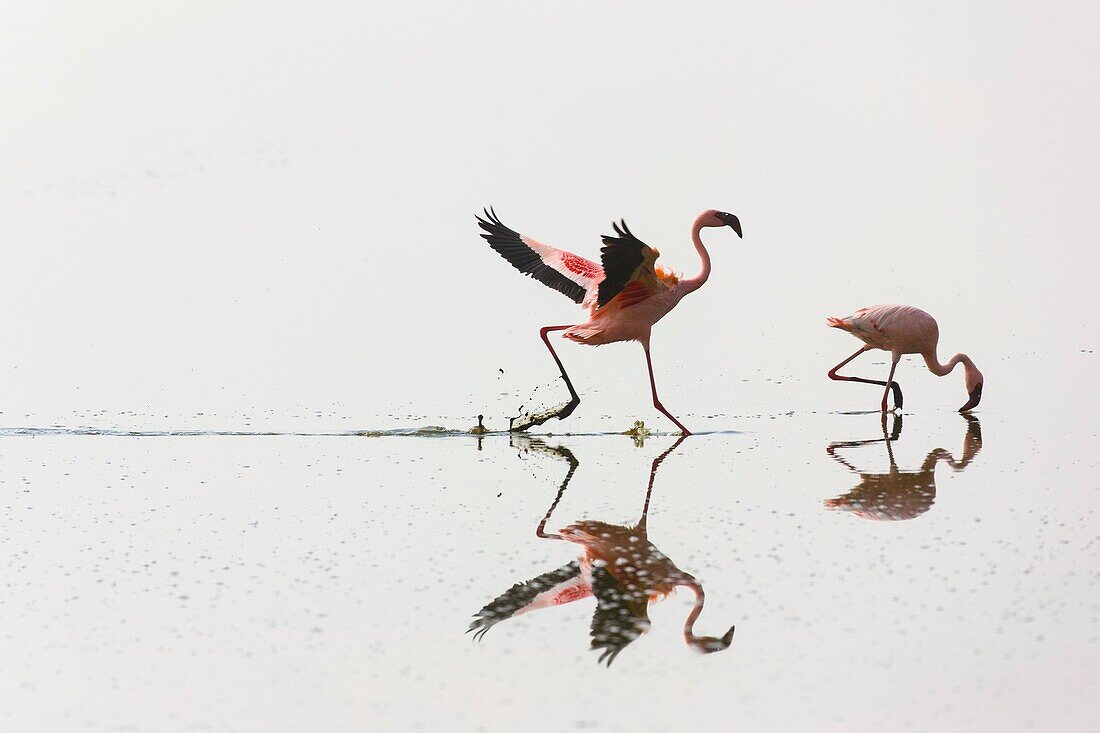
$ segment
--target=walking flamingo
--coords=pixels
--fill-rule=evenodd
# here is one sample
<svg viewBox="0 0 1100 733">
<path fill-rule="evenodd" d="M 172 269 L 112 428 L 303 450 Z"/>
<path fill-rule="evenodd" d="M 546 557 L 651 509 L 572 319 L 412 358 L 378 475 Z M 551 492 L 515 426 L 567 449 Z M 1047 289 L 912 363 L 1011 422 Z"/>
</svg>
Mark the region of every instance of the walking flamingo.
<svg viewBox="0 0 1100 733">
<path fill-rule="evenodd" d="M 556 533 L 545 533 L 545 526 L 561 499 L 580 462 L 564 447 L 551 448 L 533 440 L 530 447 L 566 460 L 570 467 L 554 500 L 536 530 L 537 537 L 573 542 L 584 548 L 580 558 L 560 568 L 514 586 L 481 609 L 468 630 L 479 640 L 496 624 L 518 615 L 595 596 L 597 603 L 590 628 L 592 648 L 602 652 L 599 661 L 609 665 L 621 651 L 649 629 L 648 605 L 668 595 L 678 586 L 686 586 L 694 592 L 695 602 L 684 624 L 684 640 L 691 648 L 703 653 L 721 651 L 731 646 L 734 626 L 721 638 L 694 635 L 694 625 L 703 609 L 705 598 L 702 586 L 694 576 L 681 570 L 647 539 L 647 517 L 656 472 L 662 461 L 680 445 L 683 436 L 653 461 L 640 520 L 632 528 L 590 520 L 576 522 Z"/>
<path fill-rule="evenodd" d="M 580 399 L 547 336 L 552 331 L 564 331 L 563 337 L 578 343 L 596 346 L 621 341 L 639 340 L 645 352 L 654 406 L 667 417 L 687 436 L 691 432 L 662 405 L 656 390 L 650 350 L 651 327 L 675 307 L 684 296 L 702 287 L 711 273 L 711 259 L 700 238 L 702 228 L 730 226 L 740 238 L 742 234 L 738 217 L 712 209 L 702 212 L 695 220 L 691 229 L 692 240 L 703 264 L 699 276 L 684 280 L 654 264 L 659 252 L 635 237 L 623 222 L 613 225 L 616 236 L 602 236 L 601 265 L 569 252 L 551 247 L 512 230 L 502 223 L 491 208 L 485 211 L 485 218 L 477 217 L 483 238 L 519 271 L 566 295 L 588 311 L 590 317 L 585 323 L 542 327 L 540 336 L 550 352 L 570 393 L 570 401 L 559 408 L 527 418 L 517 427 L 510 423 L 510 429 L 523 430 L 556 417 L 563 420 L 579 405 Z"/>
<path fill-rule="evenodd" d="M 958 411 L 965 412 L 974 409 L 981 400 L 984 378 L 969 356 L 962 353 L 955 354 L 945 365 L 940 363 L 937 354 L 939 332 L 936 320 L 926 312 L 913 306 L 899 305 L 878 305 L 858 310 L 846 318 L 827 318 L 828 325 L 848 332 L 865 343 L 862 348 L 832 368 L 828 373 L 829 379 L 874 384 L 886 387 L 881 404 L 881 412 L 886 412 L 889 393 L 893 389 L 895 409 L 902 408 L 903 399 L 900 386 L 892 380 L 896 367 L 903 354 L 921 354 L 930 371 L 937 376 L 947 376 L 960 361 L 964 365 L 965 385 L 969 399 Z M 860 355 L 874 348 L 892 352 L 892 362 L 887 382 L 839 375 L 838 370 Z"/>
</svg>

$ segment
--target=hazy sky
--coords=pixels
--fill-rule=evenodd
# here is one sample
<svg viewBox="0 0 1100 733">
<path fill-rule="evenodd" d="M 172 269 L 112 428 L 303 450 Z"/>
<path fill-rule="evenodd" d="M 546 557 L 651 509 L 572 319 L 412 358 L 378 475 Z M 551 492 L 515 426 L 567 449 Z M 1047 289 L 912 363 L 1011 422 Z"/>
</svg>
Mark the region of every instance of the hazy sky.
<svg viewBox="0 0 1100 733">
<path fill-rule="evenodd" d="M 697 272 L 688 226 L 700 210 L 714 206 L 740 215 L 746 238 L 708 231 L 715 269 L 711 281 L 654 329 L 654 356 L 666 404 L 679 412 L 836 408 L 856 394 L 820 376 L 859 344 L 823 326 L 823 318 L 877 302 L 913 302 L 940 318 L 942 349 L 968 351 L 988 375 L 987 409 L 1023 398 L 1028 375 L 1061 381 L 1094 372 L 1098 330 L 1096 202 L 1100 187 L 1100 7 L 1097 3 L 651 4 L 498 4 L 24 3 L 8 6 L 0 33 L 0 188 L 3 314 L 0 356 L 0 423 L 85 422 L 92 410 L 135 411 L 134 424 L 156 419 L 183 426 L 214 413 L 222 425 L 271 414 L 283 423 L 323 416 L 374 426 L 383 416 L 497 414 L 555 373 L 537 337 L 537 326 L 578 321 L 574 304 L 512 270 L 478 238 L 472 215 L 491 203 L 507 224 L 544 241 L 594 258 L 612 219 L 621 217 L 677 271 Z M 588 350 L 566 344 L 563 353 L 587 397 L 578 421 L 613 412 L 650 416 L 643 359 L 636 344 Z M 926 401 L 957 407 L 964 397 L 961 375 L 938 381 L 902 366 Z M 793 391 L 769 388 L 769 376 L 798 385 Z"/>
<path fill-rule="evenodd" d="M 713 277 L 653 329 L 653 356 L 664 403 L 691 428 L 744 431 L 684 442 L 658 476 L 650 520 L 657 545 L 707 584 L 703 634 L 738 625 L 736 650 L 697 659 L 677 636 L 689 596 L 654 607 L 654 629 L 607 675 L 585 651 L 588 607 L 518 622 L 479 647 L 463 635 L 471 614 L 509 585 L 570 561 L 573 551 L 532 535 L 563 477 L 563 463 L 513 448 L 505 437 L 474 440 L 9 438 L 0 448 L 0 544 L 7 541 L 4 654 L 0 718 L 53 730 L 68 724 L 231 729 L 353 729 L 365 721 L 469 724 L 491 713 L 504 724 L 701 729 L 721 715 L 754 730 L 865 729 L 884 719 L 942 730 L 1075 728 L 1095 687 L 1095 520 L 1100 164 L 1100 2 L 643 3 L 6 2 L 0 16 L 0 426 L 313 430 L 473 424 L 479 411 L 497 428 L 518 405 L 564 397 L 537 328 L 584 318 L 571 301 L 516 272 L 481 240 L 473 216 L 488 204 L 514 229 L 594 259 L 612 220 L 622 218 L 679 273 L 698 272 L 688 227 L 704 208 L 736 212 L 746 236 L 710 229 Z M 985 373 L 982 453 L 963 474 L 941 466 L 935 506 L 916 522 L 869 522 L 822 508 L 863 479 L 825 453 L 832 441 L 878 439 L 878 417 L 820 414 L 878 407 L 877 388 L 828 382 L 825 372 L 859 345 L 824 321 L 882 301 L 918 304 L 940 319 L 942 356 L 966 350 Z M 635 521 L 659 438 L 639 449 L 622 436 L 561 439 L 583 462 L 554 520 Z M 633 344 L 589 348 L 563 343 L 561 353 L 585 400 L 563 430 L 624 429 L 635 419 L 671 428 L 651 407 L 642 349 Z M 910 358 L 898 370 L 908 413 L 897 466 L 911 471 L 940 447 L 959 455 L 967 433 L 962 373 L 938 380 Z M 882 444 L 853 448 L 852 465 L 890 470 Z M 571 705 L 532 720 L 548 689 Z M 855 373 L 884 378 L 884 357 L 857 361 Z"/>
</svg>

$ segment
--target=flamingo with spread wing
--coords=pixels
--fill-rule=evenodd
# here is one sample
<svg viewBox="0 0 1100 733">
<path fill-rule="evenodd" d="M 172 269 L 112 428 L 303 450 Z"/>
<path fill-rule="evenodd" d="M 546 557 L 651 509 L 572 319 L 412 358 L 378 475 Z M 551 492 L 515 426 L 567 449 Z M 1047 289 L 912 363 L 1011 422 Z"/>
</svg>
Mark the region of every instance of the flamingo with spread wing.
<svg viewBox="0 0 1100 733">
<path fill-rule="evenodd" d="M 711 260 L 699 236 L 702 228 L 730 226 L 740 238 L 742 234 L 739 219 L 731 214 L 711 209 L 700 213 L 692 227 L 692 239 L 701 259 L 702 269 L 697 277 L 684 280 L 654 264 L 660 253 L 634 236 L 624 222 L 614 224 L 615 236 L 604 236 L 600 264 L 566 251 L 549 246 L 514 231 L 503 224 L 492 209 L 487 209 L 484 217 L 477 217 L 483 238 L 519 271 L 566 295 L 588 311 L 589 317 L 585 323 L 542 327 L 540 335 L 550 352 L 570 393 L 570 401 L 559 408 L 540 414 L 513 419 L 510 429 L 522 430 L 555 417 L 563 419 L 572 413 L 580 403 L 580 399 L 547 336 L 552 331 L 564 331 L 563 337 L 578 343 L 596 346 L 621 341 L 640 341 L 645 352 L 654 406 L 665 415 L 687 436 L 691 432 L 661 404 L 656 389 L 650 352 L 650 335 L 652 326 L 674 308 L 684 296 L 702 287 L 711 273 Z"/>
<path fill-rule="evenodd" d="M 550 454 L 569 463 L 569 468 L 556 496 L 536 530 L 537 537 L 574 543 L 583 550 L 579 558 L 559 568 L 513 586 L 477 612 L 468 630 L 479 640 L 494 626 L 509 619 L 534 611 L 594 597 L 596 602 L 590 629 L 592 649 L 600 651 L 599 661 L 610 665 L 622 650 L 650 629 L 648 606 L 667 596 L 679 587 L 688 587 L 695 595 L 695 602 L 684 623 L 683 636 L 685 643 L 696 651 L 707 654 L 725 650 L 731 645 L 735 629 L 731 626 L 722 637 L 695 635 L 694 626 L 704 608 L 705 596 L 702 584 L 692 575 L 680 569 L 648 539 L 647 517 L 658 467 L 685 440 L 682 436 L 652 462 L 641 517 L 635 525 L 626 526 L 591 520 L 578 521 L 554 533 L 545 531 L 546 525 L 562 498 L 580 463 L 564 446 L 552 447 L 532 440 L 528 449 Z"/>
</svg>

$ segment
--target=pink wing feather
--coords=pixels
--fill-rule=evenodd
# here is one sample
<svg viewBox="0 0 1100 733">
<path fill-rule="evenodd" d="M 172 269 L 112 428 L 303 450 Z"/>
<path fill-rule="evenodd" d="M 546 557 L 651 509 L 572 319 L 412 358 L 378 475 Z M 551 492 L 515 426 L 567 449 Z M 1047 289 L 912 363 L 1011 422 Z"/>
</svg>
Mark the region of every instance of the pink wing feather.
<svg viewBox="0 0 1100 733">
<path fill-rule="evenodd" d="M 476 217 L 482 232 L 481 236 L 489 242 L 490 246 L 521 272 L 564 294 L 578 303 L 584 303 L 590 291 L 604 279 L 604 271 L 601 265 L 573 253 L 544 244 L 510 229 L 490 209 L 485 211 L 485 218 Z"/>
</svg>

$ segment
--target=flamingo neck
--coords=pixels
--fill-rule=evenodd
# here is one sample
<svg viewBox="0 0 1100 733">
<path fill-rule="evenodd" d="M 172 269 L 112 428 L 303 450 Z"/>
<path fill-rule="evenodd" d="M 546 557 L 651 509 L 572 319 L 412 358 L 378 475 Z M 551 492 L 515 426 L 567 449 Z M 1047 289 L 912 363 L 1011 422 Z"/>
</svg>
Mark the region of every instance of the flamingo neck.
<svg viewBox="0 0 1100 733">
<path fill-rule="evenodd" d="M 948 451 L 941 448 L 937 448 L 929 452 L 921 466 L 920 473 L 933 473 L 936 467 L 941 460 L 946 460 L 950 463 L 953 463 L 953 455 Z"/>
<path fill-rule="evenodd" d="M 956 365 L 961 362 L 964 366 L 965 371 L 968 375 L 976 368 L 973 362 L 967 355 L 962 353 L 958 353 L 951 357 L 946 364 L 941 364 L 935 352 L 931 351 L 922 355 L 930 371 L 937 376 L 945 376 L 953 371 Z"/>
<path fill-rule="evenodd" d="M 705 595 L 702 586 L 697 582 L 691 582 L 687 584 L 695 594 L 695 603 L 685 622 L 684 629 L 684 639 L 690 645 L 696 638 L 693 631 L 694 624 L 702 612 L 705 600 Z"/>
<path fill-rule="evenodd" d="M 980 425 L 975 418 L 970 417 L 970 423 L 964 441 L 961 460 L 956 460 L 951 452 L 941 448 L 937 448 L 929 453 L 922 467 L 922 472 L 933 471 L 940 460 L 944 460 L 954 470 L 958 471 L 967 467 L 982 448 L 982 441 L 980 429 Z"/>
<path fill-rule="evenodd" d="M 692 225 L 692 240 L 699 255 L 701 260 L 701 269 L 699 275 L 694 278 L 682 280 L 681 284 L 686 292 L 692 292 L 703 286 L 709 277 L 711 272 L 711 260 L 709 254 L 701 240 L 700 233 L 703 226 L 703 215 L 699 216 Z"/>
</svg>

